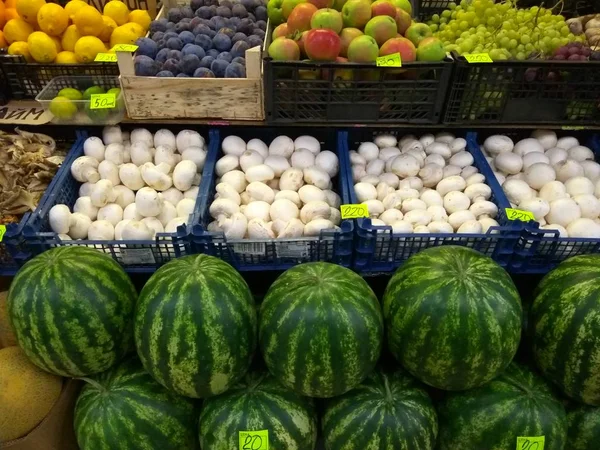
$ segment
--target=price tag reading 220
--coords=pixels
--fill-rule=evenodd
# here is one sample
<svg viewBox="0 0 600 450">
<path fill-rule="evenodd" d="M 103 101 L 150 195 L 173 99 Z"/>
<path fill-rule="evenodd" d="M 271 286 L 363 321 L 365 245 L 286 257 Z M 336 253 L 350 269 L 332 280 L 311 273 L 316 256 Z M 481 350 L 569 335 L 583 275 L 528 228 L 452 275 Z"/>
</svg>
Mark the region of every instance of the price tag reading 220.
<svg viewBox="0 0 600 450">
<path fill-rule="evenodd" d="M 536 437 L 517 437 L 517 443 L 516 450 L 544 450 L 545 440 L 545 436 L 538 436 Z"/>
<path fill-rule="evenodd" d="M 506 215 L 509 220 L 519 220 L 524 222 L 536 220 L 534 216 L 531 212 L 510 208 L 505 208 Z"/>
<path fill-rule="evenodd" d="M 467 61 L 469 63 L 492 63 L 493 61 L 489 55 L 488 53 L 475 53 L 473 54 L 465 54 L 464 57 Z"/>
<path fill-rule="evenodd" d="M 363 204 L 346 204 L 340 206 L 341 219 L 345 219 L 364 218 L 369 217 L 367 205 Z"/>
<path fill-rule="evenodd" d="M 263 430 L 259 431 L 239 431 L 239 450 L 269 450 L 269 441 L 268 430 Z"/>
<path fill-rule="evenodd" d="M 115 94 L 92 94 L 90 100 L 90 109 L 106 109 L 115 108 L 116 104 L 116 98 Z"/>
</svg>

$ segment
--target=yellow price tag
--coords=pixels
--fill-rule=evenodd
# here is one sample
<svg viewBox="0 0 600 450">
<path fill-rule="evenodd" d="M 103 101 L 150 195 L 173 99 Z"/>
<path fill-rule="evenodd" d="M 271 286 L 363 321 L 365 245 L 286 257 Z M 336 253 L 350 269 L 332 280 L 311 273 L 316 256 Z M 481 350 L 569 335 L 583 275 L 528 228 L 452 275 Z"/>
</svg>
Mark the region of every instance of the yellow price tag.
<svg viewBox="0 0 600 450">
<path fill-rule="evenodd" d="M 583 130 L 586 128 L 582 126 L 562 126 L 561 129 L 564 130 Z"/>
<path fill-rule="evenodd" d="M 510 208 L 505 208 L 506 215 L 509 220 L 520 220 L 524 222 L 536 220 L 532 212 Z"/>
<path fill-rule="evenodd" d="M 106 109 L 115 108 L 116 104 L 116 98 L 115 94 L 92 94 L 90 101 L 90 109 Z"/>
<path fill-rule="evenodd" d="M 2 242 L 4 234 L 5 234 L 6 230 L 6 226 L 4 225 L 0 225 L 0 242 Z"/>
<path fill-rule="evenodd" d="M 113 53 L 98 53 L 93 61 L 98 62 L 117 62 L 117 55 Z"/>
<path fill-rule="evenodd" d="M 539 436 L 537 437 L 517 437 L 517 443 L 516 450 L 544 450 L 545 440 L 545 436 Z"/>
<path fill-rule="evenodd" d="M 128 44 L 117 44 L 110 50 L 115 52 L 117 51 L 130 52 L 134 52 L 138 49 L 138 45 Z"/>
<path fill-rule="evenodd" d="M 489 55 L 488 53 L 475 53 L 473 54 L 467 54 L 463 55 L 467 62 L 472 63 L 492 63 L 493 61 Z"/>
<path fill-rule="evenodd" d="M 239 450 L 269 450 L 269 441 L 268 430 L 263 430 L 259 431 L 239 431 Z"/>
<path fill-rule="evenodd" d="M 346 205 L 340 205 L 341 217 L 343 219 L 365 218 L 369 217 L 368 210 L 368 206 L 365 204 L 346 204 Z"/>
<path fill-rule="evenodd" d="M 381 67 L 401 67 L 402 65 L 401 57 L 400 53 L 396 53 L 387 55 L 376 58 L 376 66 Z"/>
</svg>

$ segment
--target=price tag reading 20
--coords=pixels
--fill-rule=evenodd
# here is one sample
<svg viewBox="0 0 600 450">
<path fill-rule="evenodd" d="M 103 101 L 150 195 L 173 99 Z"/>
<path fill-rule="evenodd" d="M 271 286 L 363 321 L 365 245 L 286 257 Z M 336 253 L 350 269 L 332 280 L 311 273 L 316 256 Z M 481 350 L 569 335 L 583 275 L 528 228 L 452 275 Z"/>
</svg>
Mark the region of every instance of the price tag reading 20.
<svg viewBox="0 0 600 450">
<path fill-rule="evenodd" d="M 367 205 L 363 204 L 346 204 L 346 205 L 340 205 L 341 219 L 345 219 L 364 218 L 369 217 Z"/>
<path fill-rule="evenodd" d="M 536 220 L 534 216 L 531 212 L 510 208 L 505 208 L 506 215 L 509 220 L 519 220 L 524 222 Z"/>
<path fill-rule="evenodd" d="M 545 436 L 539 436 L 537 437 L 517 437 L 517 443 L 516 450 L 544 450 L 545 440 Z"/>
<path fill-rule="evenodd" d="M 116 104 L 116 98 L 115 94 L 92 94 L 90 100 L 90 109 L 106 109 L 115 108 Z"/>
<path fill-rule="evenodd" d="M 263 430 L 259 431 L 239 431 L 239 450 L 269 450 L 269 441 L 268 430 Z"/>
</svg>

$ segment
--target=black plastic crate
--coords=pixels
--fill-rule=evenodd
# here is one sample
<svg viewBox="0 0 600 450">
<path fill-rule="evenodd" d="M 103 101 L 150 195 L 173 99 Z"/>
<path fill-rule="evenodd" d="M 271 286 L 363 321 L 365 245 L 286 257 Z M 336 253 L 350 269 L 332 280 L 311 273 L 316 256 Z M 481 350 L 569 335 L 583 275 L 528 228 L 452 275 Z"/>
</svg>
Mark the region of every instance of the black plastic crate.
<svg viewBox="0 0 600 450">
<path fill-rule="evenodd" d="M 22 56 L 1 54 L 0 57 L 0 68 L 2 72 L 0 78 L 4 78 L 7 88 L 7 94 L 10 99 L 34 99 L 53 78 L 61 76 L 92 76 L 101 79 L 112 76 L 119 77 L 119 70 L 116 63 L 63 64 L 54 64 L 28 63 Z"/>
<path fill-rule="evenodd" d="M 437 124 L 441 121 L 444 103 L 452 75 L 453 65 L 451 61 L 433 62 L 412 62 L 403 64 L 402 69 L 377 67 L 373 64 L 348 64 L 276 61 L 266 57 L 264 61 L 264 82 L 266 119 L 270 123 L 334 122 Z"/>
<path fill-rule="evenodd" d="M 448 5 L 454 0 L 413 0 L 412 2 L 413 8 L 413 12 L 412 16 L 422 22 L 430 19 L 433 14 L 439 14 L 442 10 L 448 9 Z M 454 2 L 457 4 L 460 3 L 460 0 Z"/>
<path fill-rule="evenodd" d="M 500 61 L 492 63 L 472 64 L 459 57 L 456 62 L 443 120 L 447 124 L 518 124 L 569 125 L 573 126 L 597 124 L 600 120 L 600 62 L 592 61 L 583 62 L 532 60 L 524 61 Z"/>
</svg>

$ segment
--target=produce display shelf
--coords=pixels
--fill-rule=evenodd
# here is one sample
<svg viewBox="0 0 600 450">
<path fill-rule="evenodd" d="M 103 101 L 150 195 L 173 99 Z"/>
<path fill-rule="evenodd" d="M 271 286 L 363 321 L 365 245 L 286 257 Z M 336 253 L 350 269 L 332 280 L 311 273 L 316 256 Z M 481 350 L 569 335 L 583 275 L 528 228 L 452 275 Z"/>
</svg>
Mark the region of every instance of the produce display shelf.
<svg viewBox="0 0 600 450">
<path fill-rule="evenodd" d="M 522 225 L 507 220 L 504 209 L 511 206 L 476 143 L 476 134 L 462 134 L 467 137 L 467 150 L 474 156 L 474 164 L 486 178 L 486 182 L 492 191 L 491 201 L 498 205 L 498 221 L 500 226 L 490 228 L 486 234 L 459 234 L 437 233 L 425 234 L 409 233 L 393 233 L 390 226 L 373 226 L 370 219 L 355 219 L 355 250 L 353 268 L 361 273 L 390 273 L 399 267 L 406 259 L 424 249 L 442 245 L 458 245 L 470 247 L 492 257 L 500 266 L 510 269 L 514 250 L 521 235 Z M 342 132 L 339 141 L 341 146 L 340 153 L 346 158 L 342 165 L 347 170 L 346 175 L 349 196 L 343 199 L 344 203 L 354 204 L 359 203 L 354 188 L 348 152 L 352 149 L 356 149 L 361 142 L 370 141 L 383 130 L 359 129 Z"/>
<path fill-rule="evenodd" d="M 209 213 L 209 208 L 214 198 L 217 175 L 213 172 L 217 161 L 222 156 L 221 147 L 221 140 L 228 135 L 234 134 L 247 141 L 252 138 L 258 138 L 269 144 L 277 135 L 286 134 L 293 139 L 306 133 L 305 128 L 224 128 L 220 130 L 215 129 L 211 131 L 209 151 L 205 167 L 206 178 L 202 180 L 201 197 L 197 207 L 191 239 L 199 252 L 219 257 L 241 271 L 283 270 L 303 262 L 322 261 L 332 262 L 347 267 L 351 266 L 353 251 L 353 225 L 351 221 L 342 221 L 339 231 L 326 230 L 321 232 L 320 236 L 285 239 L 251 240 L 247 239 L 228 240 L 223 233 L 207 232 L 207 226 L 212 220 Z M 340 169 L 337 177 L 333 179 L 334 189 L 342 199 L 347 198 L 344 164 L 345 158 L 340 153 L 338 135 L 334 129 L 313 129 L 310 134 L 320 140 L 323 148 L 337 153 L 340 161 Z"/>
</svg>

